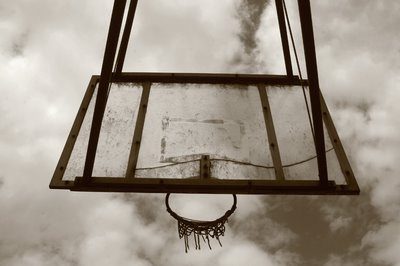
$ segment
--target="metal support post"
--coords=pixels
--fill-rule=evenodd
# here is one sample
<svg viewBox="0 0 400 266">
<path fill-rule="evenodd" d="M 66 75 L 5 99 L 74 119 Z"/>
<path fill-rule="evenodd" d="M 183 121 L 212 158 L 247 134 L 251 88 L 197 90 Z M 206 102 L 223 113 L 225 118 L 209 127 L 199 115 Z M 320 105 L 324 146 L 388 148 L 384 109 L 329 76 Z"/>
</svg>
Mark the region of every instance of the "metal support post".
<svg viewBox="0 0 400 266">
<path fill-rule="evenodd" d="M 307 72 L 307 76 L 309 83 L 310 98 L 311 104 L 313 125 L 314 127 L 315 142 L 319 174 L 320 184 L 326 186 L 328 183 L 327 166 L 326 159 L 324 137 L 323 124 L 320 97 L 320 91 L 318 77 L 317 65 L 313 32 L 310 2 L 309 0 L 298 0 L 299 11 L 305 57 Z"/>
<path fill-rule="evenodd" d="M 117 57 L 116 66 L 116 73 L 121 73 L 122 71 L 123 66 L 125 58 L 129 40 L 132 29 L 134 17 L 136 12 L 137 4 L 138 0 L 131 0 L 128 12 L 124 29 L 120 46 Z"/>
<path fill-rule="evenodd" d="M 277 14 L 279 25 L 281 40 L 284 57 L 287 77 L 288 76 L 293 76 L 293 73 L 291 60 L 289 46 L 287 33 L 283 6 L 282 0 L 276 0 L 276 6 Z"/>
<path fill-rule="evenodd" d="M 102 121 L 107 101 L 109 86 L 112 74 L 117 47 L 126 3 L 126 0 L 115 0 L 111 18 L 107 41 L 104 56 L 100 79 L 94 111 L 89 140 L 84 169 L 83 174 L 84 179 L 88 180 L 92 175 L 95 158 L 98 142 Z"/>
</svg>

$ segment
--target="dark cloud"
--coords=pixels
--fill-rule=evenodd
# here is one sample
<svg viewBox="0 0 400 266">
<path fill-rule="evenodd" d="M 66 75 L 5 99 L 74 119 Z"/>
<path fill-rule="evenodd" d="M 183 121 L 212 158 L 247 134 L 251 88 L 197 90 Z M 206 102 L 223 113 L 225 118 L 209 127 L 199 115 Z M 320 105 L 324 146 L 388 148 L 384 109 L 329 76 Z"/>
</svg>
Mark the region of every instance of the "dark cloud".
<svg viewBox="0 0 400 266">
<path fill-rule="evenodd" d="M 258 0 L 244 0 L 237 3 L 235 12 L 239 23 L 238 27 L 239 29 L 237 35 L 241 45 L 241 49 L 233 54 L 230 63 L 240 72 L 245 72 L 254 73 L 259 71 L 260 66 L 257 57 L 260 57 L 259 44 L 259 38 L 257 34 L 261 25 L 263 14 L 265 15 L 266 8 L 270 9 L 275 8 L 269 4 L 270 1 Z"/>
<path fill-rule="evenodd" d="M 261 16 L 270 1 L 260 0 L 244 0 L 239 3 L 237 10 L 237 14 L 239 18 L 240 24 L 240 28 L 239 39 L 243 44 L 245 53 L 250 54 L 257 48 L 256 33 L 260 25 L 261 21 Z"/>
<path fill-rule="evenodd" d="M 23 54 L 26 44 L 28 38 L 29 38 L 27 33 L 20 35 L 16 40 L 14 40 L 12 47 L 12 54 L 15 56 L 23 56 Z"/>
<path fill-rule="evenodd" d="M 296 237 L 294 240 L 289 242 L 287 248 L 300 256 L 300 260 L 298 265 L 323 265 L 332 256 L 338 255 L 341 256 L 345 254 L 355 260 L 364 258 L 368 250 L 360 248 L 363 236 L 370 230 L 381 225 L 374 207 L 368 202 L 368 198 L 364 195 L 359 197 L 346 197 L 342 198 L 334 197 L 317 197 L 289 196 L 269 197 L 267 198 L 270 208 L 267 213 L 268 217 L 280 225 L 290 229 Z"/>
</svg>

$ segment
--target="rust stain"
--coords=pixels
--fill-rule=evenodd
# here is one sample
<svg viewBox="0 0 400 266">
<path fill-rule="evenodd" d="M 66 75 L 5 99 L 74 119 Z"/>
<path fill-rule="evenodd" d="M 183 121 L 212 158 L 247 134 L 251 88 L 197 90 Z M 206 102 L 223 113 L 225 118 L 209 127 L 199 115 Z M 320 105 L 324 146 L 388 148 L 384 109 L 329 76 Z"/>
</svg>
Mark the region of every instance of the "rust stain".
<svg viewBox="0 0 400 266">
<path fill-rule="evenodd" d="M 204 123 L 219 124 L 224 124 L 224 120 L 218 119 L 208 119 L 210 120 L 206 120 L 198 121 Z"/>
<path fill-rule="evenodd" d="M 170 119 L 170 118 L 165 116 L 164 118 L 163 116 L 162 123 L 162 130 L 165 131 L 169 125 Z"/>
</svg>

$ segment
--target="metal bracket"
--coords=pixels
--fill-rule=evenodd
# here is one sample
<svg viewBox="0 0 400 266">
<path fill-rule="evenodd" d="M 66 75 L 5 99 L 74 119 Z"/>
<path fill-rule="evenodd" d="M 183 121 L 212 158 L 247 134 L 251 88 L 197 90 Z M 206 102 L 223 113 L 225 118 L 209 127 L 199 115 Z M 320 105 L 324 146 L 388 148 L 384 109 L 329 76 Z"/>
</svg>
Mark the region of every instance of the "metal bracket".
<svg viewBox="0 0 400 266">
<path fill-rule="evenodd" d="M 209 179 L 211 178 L 210 169 L 211 164 L 210 163 L 210 156 L 208 155 L 203 155 L 201 156 L 200 165 L 200 179 Z"/>
</svg>

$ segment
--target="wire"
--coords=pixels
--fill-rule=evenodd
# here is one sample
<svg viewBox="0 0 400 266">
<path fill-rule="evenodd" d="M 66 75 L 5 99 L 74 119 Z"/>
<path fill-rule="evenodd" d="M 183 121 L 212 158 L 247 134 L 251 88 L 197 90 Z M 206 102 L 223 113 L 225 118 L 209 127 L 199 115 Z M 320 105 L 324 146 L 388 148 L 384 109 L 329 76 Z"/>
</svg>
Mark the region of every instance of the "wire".
<svg viewBox="0 0 400 266">
<path fill-rule="evenodd" d="M 259 168 L 270 169 L 274 169 L 274 166 L 267 166 L 244 162 L 228 159 L 222 159 L 217 158 L 209 160 L 212 162 L 214 161 L 229 162 L 242 165 L 251 166 Z M 140 168 L 136 168 L 136 170 L 152 170 L 157 169 L 184 164 L 195 162 L 199 162 L 201 160 L 199 159 L 195 160 L 192 160 L 180 162 L 173 163 L 161 166 L 152 167 Z M 314 159 L 317 158 L 317 154 L 313 156 L 308 158 L 294 163 L 283 165 L 281 167 L 285 168 L 305 163 Z M 333 150 L 334 149 L 332 146 L 331 148 L 325 151 L 327 153 Z"/>
<path fill-rule="evenodd" d="M 221 159 L 215 158 L 217 159 L 210 159 L 211 163 L 213 161 L 215 161 L 230 162 L 243 165 L 256 167 L 260 168 L 271 169 L 275 168 L 272 166 L 267 166 L 255 164 L 244 162 L 234 160 L 226 159 Z"/>
<path fill-rule="evenodd" d="M 310 113 L 310 110 L 305 90 L 305 85 L 304 87 L 303 80 L 300 65 L 296 47 L 290 22 L 290 21 L 287 10 L 285 0 L 282 0 L 283 4 L 284 12 L 288 27 L 294 54 L 295 55 L 296 63 L 299 74 L 301 84 L 304 98 L 308 116 L 310 126 L 312 135 L 313 135 L 314 144 L 315 146 L 315 136 Z"/>
<path fill-rule="evenodd" d="M 238 164 L 252 166 L 260 168 L 269 169 L 274 169 L 274 166 L 268 166 L 260 165 L 249 163 L 232 160 L 226 159 L 210 159 L 210 161 L 220 161 L 236 163 Z M 301 164 L 312 160 L 318 157 L 315 155 L 313 156 L 308 158 L 294 163 L 283 165 L 281 166 L 284 168 L 293 166 Z M 333 147 L 325 151 L 327 153 L 333 150 L 334 149 Z"/>
<path fill-rule="evenodd" d="M 183 164 L 185 164 L 198 161 L 199 163 L 200 159 L 196 159 L 194 160 L 185 161 L 181 162 L 177 162 L 165 165 L 152 167 L 138 168 L 135 169 L 138 170 L 151 170 L 163 168 L 167 167 L 172 166 Z"/>
</svg>

